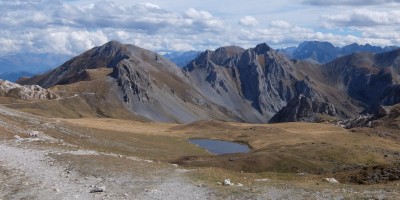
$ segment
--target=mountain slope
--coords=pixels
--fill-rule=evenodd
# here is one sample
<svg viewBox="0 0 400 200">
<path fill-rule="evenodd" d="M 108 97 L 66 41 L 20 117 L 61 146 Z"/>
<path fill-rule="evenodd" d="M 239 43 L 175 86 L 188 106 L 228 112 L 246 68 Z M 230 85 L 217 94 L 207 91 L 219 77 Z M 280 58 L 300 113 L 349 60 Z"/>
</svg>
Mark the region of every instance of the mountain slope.
<svg viewBox="0 0 400 200">
<path fill-rule="evenodd" d="M 325 65 L 322 69 L 325 75 L 327 83 L 337 88 L 351 97 L 356 100 L 363 103 L 365 108 L 371 111 L 370 107 L 373 107 L 384 99 L 387 95 L 391 94 L 390 90 L 394 90 L 395 86 L 400 83 L 398 71 L 398 61 L 400 58 L 400 50 L 396 50 L 390 52 L 378 54 L 366 53 L 361 53 L 345 56 Z M 393 104 L 398 102 L 392 102 Z"/>
</svg>

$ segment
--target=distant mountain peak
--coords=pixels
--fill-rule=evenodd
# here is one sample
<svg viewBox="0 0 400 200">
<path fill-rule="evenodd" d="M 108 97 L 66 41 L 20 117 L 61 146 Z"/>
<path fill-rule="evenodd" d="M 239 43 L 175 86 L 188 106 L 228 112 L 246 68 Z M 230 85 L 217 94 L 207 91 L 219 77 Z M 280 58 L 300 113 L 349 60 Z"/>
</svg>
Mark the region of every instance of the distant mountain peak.
<svg viewBox="0 0 400 200">
<path fill-rule="evenodd" d="M 186 52 L 173 52 L 165 54 L 164 57 L 168 59 L 179 67 L 184 67 L 191 62 L 197 58 L 201 52 L 197 51 L 188 51 Z"/>
<path fill-rule="evenodd" d="M 226 47 L 221 47 L 215 50 L 215 53 L 222 53 L 226 55 L 227 57 L 231 57 L 235 56 L 240 55 L 245 51 L 243 48 L 236 46 L 224 46 Z"/>
</svg>

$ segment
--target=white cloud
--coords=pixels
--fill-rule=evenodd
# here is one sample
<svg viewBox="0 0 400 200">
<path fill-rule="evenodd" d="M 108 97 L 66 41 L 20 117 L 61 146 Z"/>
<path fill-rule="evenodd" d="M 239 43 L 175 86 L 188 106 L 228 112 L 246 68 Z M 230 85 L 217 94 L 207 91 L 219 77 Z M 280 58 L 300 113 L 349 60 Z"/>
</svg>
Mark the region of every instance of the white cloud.
<svg viewBox="0 0 400 200">
<path fill-rule="evenodd" d="M 193 8 L 188 9 L 185 13 L 186 17 L 191 19 L 204 20 L 209 20 L 213 19 L 213 17 L 209 12 L 203 11 L 199 11 Z"/>
<path fill-rule="evenodd" d="M 396 3 L 400 3 L 400 0 L 302 0 L 303 3 L 306 4 L 318 6 L 332 6 L 339 5 L 356 6 L 375 5 L 392 4 Z"/>
<path fill-rule="evenodd" d="M 151 3 L 145 2 L 147 3 L 143 3 L 139 4 L 142 5 L 148 8 L 153 9 L 161 9 L 159 6 Z"/>
<path fill-rule="evenodd" d="M 194 27 L 196 27 L 196 31 L 204 30 L 207 31 L 217 32 L 221 30 L 224 26 L 224 22 L 221 20 L 215 17 L 210 13 L 206 11 L 197 10 L 193 8 L 189 8 L 185 13 L 183 22 Z"/>
<path fill-rule="evenodd" d="M 178 51 L 214 49 L 221 46 L 232 45 L 237 45 L 245 47 L 254 47 L 257 43 L 266 42 L 276 47 L 295 45 L 305 40 L 327 40 L 337 45 L 367 41 L 373 44 L 391 45 L 400 43 L 399 28 L 399 9 L 395 9 L 383 11 L 371 11 L 367 10 L 351 11 L 341 14 L 328 15 L 320 19 L 325 22 L 325 27 L 335 28 L 334 34 L 317 31 L 311 26 L 305 27 L 297 23 L 293 23 L 289 17 L 280 19 L 279 11 L 272 17 L 268 19 L 269 14 L 260 14 L 252 11 L 249 5 L 244 6 L 250 11 L 232 15 L 210 8 L 213 12 L 204 10 L 198 2 L 191 8 L 173 12 L 155 4 L 147 3 L 135 4 L 119 1 L 77 0 L 72 3 L 64 3 L 52 0 L 33 0 L 17 1 L 0 1 L 0 55 L 23 52 L 56 53 L 75 55 L 95 46 L 100 45 L 110 40 L 118 40 L 124 43 L 131 43 L 155 51 L 164 52 L 174 50 Z M 349 27 L 360 36 L 339 35 L 337 29 L 345 29 Z M 222 8 L 228 1 L 224 0 L 225 3 L 216 3 Z M 370 25 L 375 25 L 374 30 L 368 29 Z M 248 14 L 257 14 L 257 19 Z M 245 16 L 237 22 L 238 16 Z M 257 0 L 258 4 L 262 4 L 262 0 Z M 272 3 L 272 5 L 283 3 Z"/>
<path fill-rule="evenodd" d="M 289 28 L 293 26 L 289 23 L 285 21 L 281 20 L 275 20 L 277 21 L 273 21 L 270 23 L 270 27 L 275 28 Z"/>
<path fill-rule="evenodd" d="M 192 50 L 197 41 L 185 40 L 186 35 L 196 36 L 200 46 L 207 46 L 203 42 L 204 37 L 211 37 L 211 34 L 216 34 L 227 27 L 222 20 L 205 11 L 192 8 L 181 14 L 168 11 L 161 8 L 157 5 L 149 3 L 143 3 L 125 7 L 104 1 L 84 5 L 62 4 L 56 1 L 13 1 L 7 2 L 3 1 L 0 10 L 0 26 L 4 28 L 0 33 L 2 48 L 0 54 L 5 54 L 17 51 L 41 52 L 45 51 L 55 53 L 77 54 L 96 45 L 100 45 L 110 39 L 120 40 L 124 42 L 140 44 L 153 50 L 172 48 L 169 50 Z M 139 38 L 145 38 L 141 42 Z M 184 38 L 179 40 L 176 38 Z"/>
<path fill-rule="evenodd" d="M 244 17 L 239 20 L 239 24 L 243 26 L 251 27 L 252 26 L 256 26 L 260 24 L 258 20 L 255 18 L 251 16 L 246 16 Z"/>
<path fill-rule="evenodd" d="M 400 24 L 400 10 L 382 11 L 376 11 L 365 9 L 356 9 L 358 10 L 349 11 L 345 13 L 341 14 L 334 15 L 328 16 L 324 16 L 323 19 L 325 21 L 323 25 L 328 28 L 343 27 L 351 27 L 374 26 L 389 25 L 391 26 Z"/>
<path fill-rule="evenodd" d="M 366 35 L 363 37 L 359 37 L 351 35 L 341 35 L 329 33 L 324 33 L 316 31 L 312 29 L 302 27 L 293 25 L 283 21 L 273 21 L 268 28 L 251 30 L 243 29 L 240 33 L 239 40 L 246 41 L 263 41 L 272 46 L 280 47 L 293 46 L 307 40 L 326 41 L 333 43 L 335 45 L 342 46 L 347 45 L 351 43 L 356 43 L 363 44 L 367 43 L 375 45 L 381 45 L 385 46 L 390 45 L 393 38 L 389 39 L 374 37 L 374 35 Z M 380 34 L 379 37 L 383 37 Z"/>
</svg>

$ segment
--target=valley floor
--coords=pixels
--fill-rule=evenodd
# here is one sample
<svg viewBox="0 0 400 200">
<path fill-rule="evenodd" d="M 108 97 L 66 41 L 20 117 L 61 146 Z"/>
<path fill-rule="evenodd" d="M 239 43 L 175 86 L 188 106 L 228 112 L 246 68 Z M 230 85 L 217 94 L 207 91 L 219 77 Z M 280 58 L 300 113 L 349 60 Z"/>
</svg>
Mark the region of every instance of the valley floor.
<svg viewBox="0 0 400 200">
<path fill-rule="evenodd" d="M 305 173 L 243 172 L 216 167 L 189 165 L 184 167 L 169 163 L 186 156 L 196 156 L 197 159 L 211 157 L 208 153 L 186 142 L 187 138 L 198 136 L 197 130 L 202 130 L 204 137 L 218 137 L 225 140 L 230 135 L 235 138 L 248 132 L 237 133 L 231 130 L 240 127 L 253 132 L 255 128 L 267 135 L 268 130 L 286 130 L 288 135 L 292 130 L 293 124 L 286 127 L 238 124 L 206 122 L 207 126 L 201 122 L 188 125 L 160 124 L 109 119 L 80 119 L 72 120 L 47 118 L 20 112 L 0 106 L 0 199 L 137 199 L 397 199 L 400 195 L 399 182 L 374 185 L 333 184 L 322 181 L 323 176 Z M 261 136 L 256 132 L 254 138 L 250 134 L 246 141 L 256 150 L 268 146 L 263 139 L 254 139 Z M 223 186 L 217 183 L 221 182 L 229 177 L 236 186 Z M 98 193 L 89 193 L 96 188 L 106 190 Z M 397 151 L 396 147 L 389 146 L 392 150 Z M 309 140 L 318 141 L 316 136 Z M 301 136 L 306 133 L 295 132 Z M 326 131 L 338 131 L 334 128 Z"/>
</svg>

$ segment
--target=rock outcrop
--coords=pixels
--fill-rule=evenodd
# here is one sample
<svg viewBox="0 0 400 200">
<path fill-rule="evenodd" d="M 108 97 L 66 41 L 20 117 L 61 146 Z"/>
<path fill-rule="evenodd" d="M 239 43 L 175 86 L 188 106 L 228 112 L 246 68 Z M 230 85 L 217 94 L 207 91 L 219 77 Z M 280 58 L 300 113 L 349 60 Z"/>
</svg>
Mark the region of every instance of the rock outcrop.
<svg viewBox="0 0 400 200">
<path fill-rule="evenodd" d="M 396 129 L 400 128 L 400 127 L 397 127 L 396 123 L 392 124 L 393 121 L 397 121 L 400 116 L 400 104 L 395 104 L 397 105 L 389 106 L 384 106 L 382 105 L 377 108 L 373 114 L 363 115 L 361 115 L 357 117 L 344 120 L 339 123 L 341 125 L 345 128 L 349 129 L 359 127 L 367 127 L 372 128 L 380 126 L 387 125 L 393 128 L 393 126 L 392 125 L 396 126 L 394 128 Z"/>
<path fill-rule="evenodd" d="M 34 99 L 53 99 L 57 98 L 57 95 L 51 91 L 47 89 L 45 89 L 37 85 L 27 85 L 23 86 L 18 84 L 3 80 L 0 80 L 0 96 L 7 97 L 12 97 L 14 98 L 27 100 Z"/>
<path fill-rule="evenodd" d="M 275 115 L 271 118 L 270 123 L 291 122 L 301 121 L 312 122 L 320 121 L 322 116 L 338 117 L 334 105 L 330 104 L 330 103 L 314 101 L 308 98 L 303 95 L 298 95 L 300 96 L 294 98 L 283 108 Z"/>
</svg>

